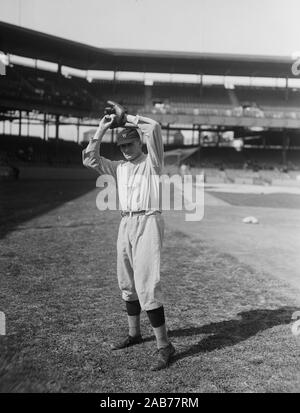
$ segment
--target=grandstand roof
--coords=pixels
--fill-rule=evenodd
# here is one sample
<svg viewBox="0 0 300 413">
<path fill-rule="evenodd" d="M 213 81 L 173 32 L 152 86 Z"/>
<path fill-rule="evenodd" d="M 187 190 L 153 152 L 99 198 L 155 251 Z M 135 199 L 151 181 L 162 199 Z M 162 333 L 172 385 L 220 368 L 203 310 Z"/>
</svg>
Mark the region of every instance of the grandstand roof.
<svg viewBox="0 0 300 413">
<path fill-rule="evenodd" d="M 244 76 L 293 77 L 291 70 L 292 61 L 289 57 L 216 54 L 209 54 L 185 52 L 126 50 L 98 48 L 29 29 L 9 24 L 4 22 L 0 22 L 0 50 L 6 53 L 54 62 L 84 70 L 104 70 L 150 72 L 169 73 L 198 74 Z"/>
</svg>

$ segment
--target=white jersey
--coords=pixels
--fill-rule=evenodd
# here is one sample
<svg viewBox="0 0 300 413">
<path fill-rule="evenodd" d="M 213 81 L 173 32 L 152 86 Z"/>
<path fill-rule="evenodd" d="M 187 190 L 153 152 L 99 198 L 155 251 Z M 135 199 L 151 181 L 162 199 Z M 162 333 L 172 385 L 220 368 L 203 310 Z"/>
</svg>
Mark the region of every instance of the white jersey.
<svg viewBox="0 0 300 413">
<path fill-rule="evenodd" d="M 145 118 L 140 122 L 137 116 L 137 124 L 141 131 L 143 138 L 146 142 L 148 154 L 141 154 L 138 158 L 133 161 L 111 161 L 101 156 L 100 140 L 96 140 L 89 143 L 88 147 L 83 152 L 83 164 L 86 166 L 95 170 L 101 175 L 105 174 L 112 175 L 116 180 L 118 191 L 120 206 L 123 211 L 134 211 L 145 210 L 149 213 L 161 210 L 160 205 L 160 183 L 159 176 L 161 175 L 163 166 L 163 145 L 160 125 L 151 119 Z"/>
</svg>

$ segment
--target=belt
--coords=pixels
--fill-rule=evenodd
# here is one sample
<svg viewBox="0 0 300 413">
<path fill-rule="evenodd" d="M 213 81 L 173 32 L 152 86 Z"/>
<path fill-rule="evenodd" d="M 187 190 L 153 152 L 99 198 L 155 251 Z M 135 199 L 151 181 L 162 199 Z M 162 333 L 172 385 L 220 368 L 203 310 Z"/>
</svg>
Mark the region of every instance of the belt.
<svg viewBox="0 0 300 413">
<path fill-rule="evenodd" d="M 121 211 L 121 215 L 122 217 L 129 216 L 131 217 L 135 215 L 145 215 L 146 211 L 147 210 L 142 210 L 138 211 Z"/>
</svg>

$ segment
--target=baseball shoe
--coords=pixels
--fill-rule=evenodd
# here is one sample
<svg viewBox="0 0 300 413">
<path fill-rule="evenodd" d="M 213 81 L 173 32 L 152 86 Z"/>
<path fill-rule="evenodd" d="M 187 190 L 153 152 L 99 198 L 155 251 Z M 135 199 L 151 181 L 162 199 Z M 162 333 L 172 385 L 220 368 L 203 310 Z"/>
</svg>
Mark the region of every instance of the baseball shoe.
<svg viewBox="0 0 300 413">
<path fill-rule="evenodd" d="M 111 344 L 111 349 L 113 350 L 117 350 L 129 347 L 134 345 L 139 344 L 143 342 L 142 335 L 134 336 L 135 337 L 128 335 L 128 337 L 118 342 Z"/>
<path fill-rule="evenodd" d="M 175 349 L 171 342 L 167 347 L 162 348 L 156 350 L 157 357 L 155 361 L 152 365 L 150 369 L 152 371 L 157 371 L 165 368 L 168 367 L 171 357 L 175 354 Z"/>
</svg>

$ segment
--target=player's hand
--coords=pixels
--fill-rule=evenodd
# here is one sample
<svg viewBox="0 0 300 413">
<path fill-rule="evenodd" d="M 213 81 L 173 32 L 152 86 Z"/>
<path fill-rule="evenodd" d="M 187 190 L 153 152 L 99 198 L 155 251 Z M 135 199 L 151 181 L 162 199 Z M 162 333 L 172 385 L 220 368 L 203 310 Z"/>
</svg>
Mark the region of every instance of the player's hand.
<svg viewBox="0 0 300 413">
<path fill-rule="evenodd" d="M 106 115 L 101 119 L 98 127 L 98 131 L 103 133 L 107 131 L 111 126 L 115 120 L 116 115 L 112 114 L 110 115 Z"/>
<path fill-rule="evenodd" d="M 124 127 L 126 123 L 127 119 L 126 110 L 123 106 L 116 102 L 112 101 L 108 100 L 110 101 L 107 101 L 107 107 L 106 107 L 104 112 L 106 115 L 110 115 L 114 114 L 115 116 L 114 122 L 112 124 L 110 128 L 113 129 L 115 128 Z"/>
</svg>

